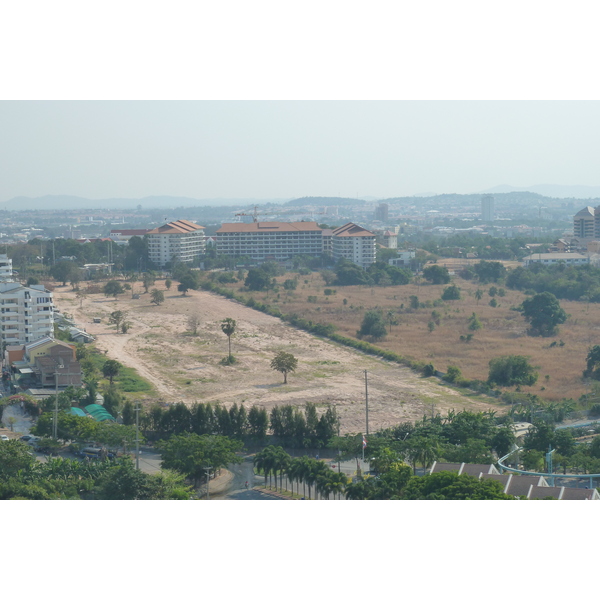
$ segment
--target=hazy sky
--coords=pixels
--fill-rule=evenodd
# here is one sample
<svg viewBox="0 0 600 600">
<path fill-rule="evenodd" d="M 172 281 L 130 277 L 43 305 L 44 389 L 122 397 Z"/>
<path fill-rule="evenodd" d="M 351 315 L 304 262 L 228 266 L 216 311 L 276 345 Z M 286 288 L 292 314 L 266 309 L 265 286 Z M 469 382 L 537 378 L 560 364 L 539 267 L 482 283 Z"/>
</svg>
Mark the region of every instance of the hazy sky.
<svg viewBox="0 0 600 600">
<path fill-rule="evenodd" d="M 471 193 L 502 184 L 521 186 L 538 184 L 599 185 L 600 102 L 594 101 L 225 101 L 0 101 L 0 165 L 0 202 L 21 195 L 67 194 L 95 198 L 165 195 L 205 198 L 289 198 L 309 195 L 390 197 L 428 192 Z"/>
</svg>

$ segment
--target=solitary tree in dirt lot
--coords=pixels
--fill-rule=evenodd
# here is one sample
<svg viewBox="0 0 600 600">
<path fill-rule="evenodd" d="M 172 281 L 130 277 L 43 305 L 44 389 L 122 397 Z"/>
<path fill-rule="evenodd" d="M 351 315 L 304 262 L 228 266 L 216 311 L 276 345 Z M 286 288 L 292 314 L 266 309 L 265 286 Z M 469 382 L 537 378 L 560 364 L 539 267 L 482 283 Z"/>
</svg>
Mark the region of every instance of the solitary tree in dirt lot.
<svg viewBox="0 0 600 600">
<path fill-rule="evenodd" d="M 271 361 L 271 368 L 284 374 L 284 384 L 287 384 L 287 372 L 294 372 L 298 364 L 298 360 L 290 353 L 284 351 L 280 351 Z"/>
<path fill-rule="evenodd" d="M 114 377 L 118 375 L 122 366 L 118 361 L 114 360 L 107 360 L 102 367 L 102 372 L 104 377 L 108 378 L 111 385 L 112 385 Z"/>
<path fill-rule="evenodd" d="M 165 299 L 164 296 L 164 292 L 161 292 L 163 291 L 157 289 L 153 289 L 151 293 L 151 303 L 155 303 L 158 307 L 161 303 L 163 303 Z"/>
<path fill-rule="evenodd" d="M 535 384 L 538 378 L 538 374 L 533 366 L 531 366 L 525 356 L 511 355 L 492 359 L 489 363 L 489 371 L 488 382 L 507 387 L 509 386 L 524 385 L 530 386 Z"/>
<path fill-rule="evenodd" d="M 193 314 L 188 317 L 187 326 L 190 333 L 194 336 L 196 336 L 198 332 L 198 328 L 201 322 L 199 315 Z"/>
<path fill-rule="evenodd" d="M 221 323 L 221 328 L 223 332 L 228 338 L 229 348 L 228 359 L 230 363 L 232 362 L 231 347 L 231 336 L 235 333 L 236 327 L 236 321 L 231 318 L 225 318 Z"/>
<path fill-rule="evenodd" d="M 115 324 L 117 331 L 119 331 L 121 325 L 126 318 L 127 314 L 125 311 L 115 311 L 110 314 L 109 319 L 109 323 Z"/>
<path fill-rule="evenodd" d="M 122 286 L 120 282 L 113 280 L 108 281 L 104 287 L 104 293 L 107 297 L 112 296 L 116 299 L 118 294 L 122 294 L 124 291 Z"/>
<path fill-rule="evenodd" d="M 558 325 L 564 323 L 567 318 L 567 314 L 561 307 L 556 297 L 549 292 L 544 292 L 525 300 L 522 304 L 522 313 L 531 326 L 529 331 L 530 335 L 548 337 L 557 334 Z"/>
<path fill-rule="evenodd" d="M 188 290 L 192 289 L 194 290 L 198 288 L 198 283 L 196 278 L 192 274 L 187 274 L 182 277 L 178 286 L 178 291 L 182 292 L 182 295 L 185 296 Z"/>
</svg>

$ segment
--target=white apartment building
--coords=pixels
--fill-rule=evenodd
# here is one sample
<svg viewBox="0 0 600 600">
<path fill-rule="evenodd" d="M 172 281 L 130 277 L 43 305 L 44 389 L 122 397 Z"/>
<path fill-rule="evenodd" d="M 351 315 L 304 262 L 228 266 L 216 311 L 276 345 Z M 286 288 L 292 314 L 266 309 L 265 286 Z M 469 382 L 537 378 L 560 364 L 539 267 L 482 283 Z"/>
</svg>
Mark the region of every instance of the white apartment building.
<svg viewBox="0 0 600 600">
<path fill-rule="evenodd" d="M 274 260 L 279 261 L 285 260 L 295 255 L 305 255 L 318 256 L 323 253 L 323 230 L 319 228 L 316 222 L 255 222 L 251 223 L 224 223 L 216 233 L 216 247 L 218 255 L 241 256 L 247 256 L 256 261 Z"/>
<path fill-rule="evenodd" d="M 203 255 L 205 250 L 205 240 L 204 227 L 186 220 L 178 220 L 148 231 L 148 238 L 149 259 L 160 267 L 173 260 L 188 263 Z"/>
<path fill-rule="evenodd" d="M 13 280 L 12 259 L 8 258 L 7 254 L 0 254 L 0 282 L 5 282 Z"/>
<path fill-rule="evenodd" d="M 34 285 L 27 287 L 15 282 L 0 283 L 0 320 L 1 334 L 0 339 L 7 345 L 27 344 L 46 336 L 54 338 L 54 322 L 52 293 L 46 290 L 43 285 Z"/>
<path fill-rule="evenodd" d="M 332 235 L 332 240 L 333 258 L 337 261 L 343 258 L 349 260 L 362 267 L 365 268 L 376 261 L 376 238 L 375 234 L 359 226 L 352 223 L 348 223 L 333 230 Z"/>
<path fill-rule="evenodd" d="M 551 253 L 543 253 L 533 254 L 524 258 L 523 263 L 524 267 L 527 267 L 535 263 L 539 263 L 547 265 L 551 265 L 561 263 L 561 262 L 567 265 L 581 265 L 590 263 L 590 257 L 580 254 L 572 252 L 563 253 L 559 252 L 553 252 Z"/>
</svg>

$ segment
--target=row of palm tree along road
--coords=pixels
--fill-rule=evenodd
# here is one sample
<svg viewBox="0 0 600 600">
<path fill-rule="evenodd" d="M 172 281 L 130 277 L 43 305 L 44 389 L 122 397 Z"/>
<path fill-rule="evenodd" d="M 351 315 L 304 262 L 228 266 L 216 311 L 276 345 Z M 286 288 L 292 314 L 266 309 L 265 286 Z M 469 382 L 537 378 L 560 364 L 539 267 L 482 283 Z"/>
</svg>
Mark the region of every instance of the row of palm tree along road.
<svg viewBox="0 0 600 600">
<path fill-rule="evenodd" d="M 299 485 L 303 485 L 303 496 L 306 497 L 306 489 L 308 485 L 308 499 L 312 499 L 313 490 L 316 498 L 318 493 L 324 499 L 329 499 L 332 494 L 340 499 L 350 480 L 345 474 L 332 471 L 330 467 L 322 461 L 308 457 L 293 458 L 279 446 L 268 446 L 254 456 L 254 464 L 257 470 L 261 472 L 265 479 L 265 488 L 269 477 L 269 484 L 271 488 L 273 476 L 275 480 L 275 490 L 278 490 L 277 478 L 279 477 L 279 491 L 283 490 L 283 476 L 287 478 L 291 485 L 293 495 L 295 482 L 297 486 L 296 493 L 299 493 Z"/>
</svg>

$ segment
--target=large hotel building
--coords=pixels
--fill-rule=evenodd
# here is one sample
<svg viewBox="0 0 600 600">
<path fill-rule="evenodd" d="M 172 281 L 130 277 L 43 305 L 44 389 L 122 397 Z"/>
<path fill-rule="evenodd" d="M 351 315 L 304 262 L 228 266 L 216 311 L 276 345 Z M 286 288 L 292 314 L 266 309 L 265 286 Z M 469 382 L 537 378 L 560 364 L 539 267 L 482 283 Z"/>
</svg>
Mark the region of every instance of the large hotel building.
<svg viewBox="0 0 600 600">
<path fill-rule="evenodd" d="M 161 226 L 148 232 L 148 245 L 149 259 L 160 267 L 174 260 L 181 262 L 188 263 L 203 255 L 205 250 L 205 240 L 204 227 L 182 219 Z"/>
<path fill-rule="evenodd" d="M 218 255 L 246 256 L 255 261 L 275 260 L 280 261 L 288 259 L 295 255 L 303 255 L 318 256 L 324 253 L 332 253 L 334 258 L 346 258 L 364 267 L 375 262 L 376 246 L 374 234 L 356 225 L 350 223 L 333 230 L 323 230 L 314 222 L 255 222 L 251 223 L 225 223 L 216 233 L 216 247 Z"/>
</svg>

